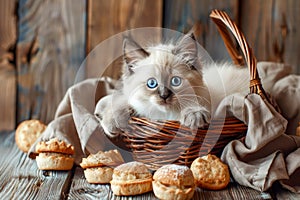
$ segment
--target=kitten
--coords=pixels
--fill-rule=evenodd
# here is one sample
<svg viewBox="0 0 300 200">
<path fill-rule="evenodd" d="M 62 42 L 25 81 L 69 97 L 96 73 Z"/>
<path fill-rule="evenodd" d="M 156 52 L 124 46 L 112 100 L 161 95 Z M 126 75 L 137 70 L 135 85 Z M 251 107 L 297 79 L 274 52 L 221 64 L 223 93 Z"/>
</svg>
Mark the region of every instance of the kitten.
<svg viewBox="0 0 300 200">
<path fill-rule="evenodd" d="M 210 64 L 206 65 L 199 60 L 198 49 L 199 47 L 192 33 L 183 36 L 176 44 L 161 44 L 151 47 L 143 48 L 133 40 L 128 38 L 124 40 L 123 48 L 124 68 L 120 86 L 115 93 L 102 98 L 97 104 L 96 113 L 106 134 L 111 137 L 115 137 L 121 133 L 127 126 L 129 118 L 133 115 L 158 120 L 176 120 L 185 126 L 195 129 L 201 127 L 210 122 L 211 115 L 214 111 L 219 103 L 226 95 L 238 92 L 244 92 L 248 91 L 248 78 L 248 70 L 244 68 L 239 69 L 235 66 L 228 64 Z"/>
</svg>

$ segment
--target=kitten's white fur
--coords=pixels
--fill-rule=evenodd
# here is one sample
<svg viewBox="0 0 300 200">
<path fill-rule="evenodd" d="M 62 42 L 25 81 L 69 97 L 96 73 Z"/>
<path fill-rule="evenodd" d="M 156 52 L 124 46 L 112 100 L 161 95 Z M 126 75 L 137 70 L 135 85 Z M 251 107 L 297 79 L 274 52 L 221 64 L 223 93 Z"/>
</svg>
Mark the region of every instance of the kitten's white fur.
<svg viewBox="0 0 300 200">
<path fill-rule="evenodd" d="M 249 71 L 246 67 L 233 65 L 232 63 L 215 63 L 210 65 L 203 68 L 203 74 L 204 80 L 209 90 L 212 102 L 211 107 L 212 105 L 212 112 L 214 112 L 221 101 L 225 97 L 232 94 L 236 93 L 240 93 L 246 95 L 249 91 Z"/>
</svg>

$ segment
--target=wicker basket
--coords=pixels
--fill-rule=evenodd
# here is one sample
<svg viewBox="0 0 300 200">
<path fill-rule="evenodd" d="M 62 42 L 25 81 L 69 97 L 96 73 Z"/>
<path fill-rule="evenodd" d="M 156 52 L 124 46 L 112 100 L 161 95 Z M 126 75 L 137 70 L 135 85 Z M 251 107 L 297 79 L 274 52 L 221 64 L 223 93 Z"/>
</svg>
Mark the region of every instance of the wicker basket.
<svg viewBox="0 0 300 200">
<path fill-rule="evenodd" d="M 247 132 L 247 127 L 244 123 L 233 117 L 227 118 L 223 119 L 213 119 L 208 127 L 193 131 L 188 128 L 181 126 L 178 121 L 152 121 L 142 118 L 132 118 L 129 123 L 130 131 L 125 132 L 122 140 L 128 148 L 132 150 L 134 159 L 141 162 L 145 163 L 150 169 L 155 170 L 166 164 L 173 163 L 190 166 L 193 160 L 198 157 L 209 153 L 213 154 L 217 154 L 221 153 L 223 149 L 230 141 L 243 138 Z M 269 101 L 261 84 L 256 67 L 256 60 L 245 38 L 233 21 L 229 18 L 227 14 L 221 11 L 213 10 L 210 16 L 215 23 L 222 37 L 230 55 L 235 63 L 240 65 L 245 60 L 250 72 L 250 93 L 256 93 Z M 244 57 L 240 56 L 235 47 L 234 43 L 228 30 L 229 29 L 237 41 Z"/>
</svg>

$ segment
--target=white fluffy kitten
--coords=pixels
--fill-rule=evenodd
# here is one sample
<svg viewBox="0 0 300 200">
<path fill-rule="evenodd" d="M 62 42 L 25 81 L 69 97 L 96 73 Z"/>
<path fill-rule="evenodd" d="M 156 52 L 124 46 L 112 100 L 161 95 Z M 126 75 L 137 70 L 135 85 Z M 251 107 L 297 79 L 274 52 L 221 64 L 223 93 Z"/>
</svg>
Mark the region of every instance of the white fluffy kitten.
<svg viewBox="0 0 300 200">
<path fill-rule="evenodd" d="M 106 134 L 111 137 L 115 137 L 121 133 L 123 128 L 125 130 L 129 119 L 132 115 L 153 119 L 166 120 L 178 120 L 184 125 L 193 129 L 201 127 L 210 122 L 211 115 L 224 97 L 237 92 L 246 94 L 248 90 L 249 77 L 247 68 L 237 68 L 236 66 L 228 64 L 209 64 L 209 66 L 204 65 L 200 60 L 198 56 L 198 46 L 193 34 L 187 34 L 180 39 L 178 43 L 174 44 L 161 44 L 153 47 L 143 48 L 131 39 L 125 39 L 123 48 L 124 54 L 124 69 L 120 87 L 114 94 L 106 96 L 99 101 L 96 109 L 99 113 L 96 113 Z"/>
</svg>

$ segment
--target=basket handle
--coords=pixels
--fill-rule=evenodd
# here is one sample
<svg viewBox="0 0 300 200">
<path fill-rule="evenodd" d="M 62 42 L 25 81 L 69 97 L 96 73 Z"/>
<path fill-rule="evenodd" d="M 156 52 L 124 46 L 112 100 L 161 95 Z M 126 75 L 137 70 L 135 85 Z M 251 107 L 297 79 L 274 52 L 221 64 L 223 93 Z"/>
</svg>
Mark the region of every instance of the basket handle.
<svg viewBox="0 0 300 200">
<path fill-rule="evenodd" d="M 243 59 L 239 54 L 235 47 L 234 43 L 230 36 L 229 29 L 236 39 L 242 51 L 244 58 L 249 70 L 250 74 L 250 93 L 255 93 L 260 95 L 264 99 L 266 99 L 269 103 L 270 101 L 265 91 L 262 86 L 257 69 L 257 62 L 252 50 L 246 40 L 242 32 L 238 28 L 237 26 L 230 18 L 225 12 L 217 10 L 213 10 L 210 15 L 210 16 L 216 25 L 219 32 L 224 42 L 227 49 L 235 64 L 241 64 Z"/>
</svg>

